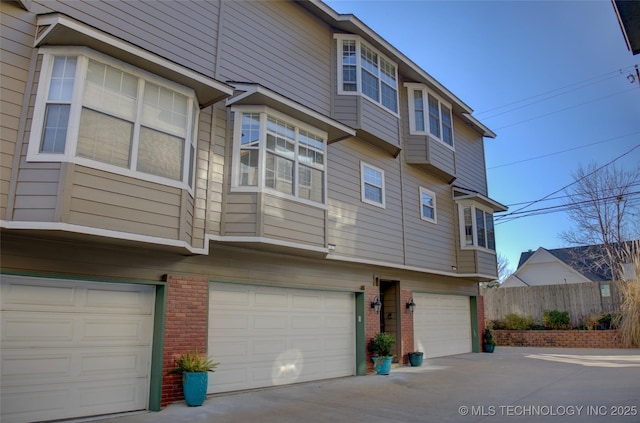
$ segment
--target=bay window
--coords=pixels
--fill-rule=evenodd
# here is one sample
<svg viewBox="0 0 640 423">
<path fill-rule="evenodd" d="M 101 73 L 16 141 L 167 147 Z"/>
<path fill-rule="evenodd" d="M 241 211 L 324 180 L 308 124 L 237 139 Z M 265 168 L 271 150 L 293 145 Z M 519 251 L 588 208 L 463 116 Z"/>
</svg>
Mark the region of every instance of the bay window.
<svg viewBox="0 0 640 423">
<path fill-rule="evenodd" d="M 418 135 L 429 135 L 448 146 L 454 148 L 452 105 L 431 91 L 423 84 L 411 83 L 406 83 L 405 86 L 408 90 L 410 133 Z"/>
<path fill-rule="evenodd" d="M 233 173 L 232 180 L 232 189 L 236 191 L 263 191 L 294 198 L 300 201 L 323 205 L 326 201 L 326 186 L 325 179 L 327 134 L 272 109 L 258 106 L 238 106 L 231 109 L 235 112 Z"/>
<path fill-rule="evenodd" d="M 194 91 L 86 48 L 42 48 L 43 58 L 39 87 L 29 145 L 28 161 L 68 161 L 150 181 L 192 190 L 198 110 Z"/>
<path fill-rule="evenodd" d="M 398 86 L 397 65 L 356 36 L 341 34 L 336 34 L 335 37 L 338 41 L 338 94 L 351 94 L 362 95 L 394 113 L 398 114 Z"/>
<path fill-rule="evenodd" d="M 471 203 L 469 204 L 459 204 L 461 243 L 462 248 L 481 248 L 495 251 L 495 235 L 493 217 L 492 211 Z"/>
</svg>

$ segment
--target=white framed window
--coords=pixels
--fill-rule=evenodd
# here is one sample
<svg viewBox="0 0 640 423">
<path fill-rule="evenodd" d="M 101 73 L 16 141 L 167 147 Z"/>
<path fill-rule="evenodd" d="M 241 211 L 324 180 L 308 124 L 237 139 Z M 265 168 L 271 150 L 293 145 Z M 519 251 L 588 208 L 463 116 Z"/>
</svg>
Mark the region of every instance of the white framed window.
<svg viewBox="0 0 640 423">
<path fill-rule="evenodd" d="M 358 36 L 343 34 L 336 34 L 335 37 L 338 43 L 338 56 L 337 60 L 338 66 L 338 94 L 345 95 L 362 95 L 398 116 L 398 84 L 397 65 L 375 49 L 363 41 Z"/>
<path fill-rule="evenodd" d="M 437 223 L 436 200 L 436 196 L 434 192 L 425 188 L 421 187 L 419 188 L 420 202 L 420 215 L 422 220 L 428 221 L 433 223 Z"/>
<path fill-rule="evenodd" d="M 459 209 L 461 244 L 462 248 L 480 248 L 495 251 L 495 232 L 494 228 L 493 215 L 492 211 L 473 203 L 462 203 L 458 205 Z"/>
<path fill-rule="evenodd" d="M 361 161 L 361 200 L 366 203 L 385 208 L 385 194 L 384 171 L 376 167 Z"/>
<path fill-rule="evenodd" d="M 445 144 L 450 148 L 454 147 L 453 123 L 452 112 L 452 105 L 430 90 L 423 84 L 409 83 L 404 84 L 408 91 L 410 133 L 420 135 L 429 135 Z"/>
<path fill-rule="evenodd" d="M 265 106 L 234 106 L 234 144 L 232 186 L 233 191 L 266 191 L 318 206 L 324 206 L 326 202 L 326 156 L 327 134 L 321 131 Z"/>
<path fill-rule="evenodd" d="M 193 191 L 195 147 L 199 109 L 193 90 L 171 82 L 87 48 L 71 47 L 42 47 L 39 52 L 44 54 L 27 156 L 28 161 L 66 161 Z"/>
</svg>

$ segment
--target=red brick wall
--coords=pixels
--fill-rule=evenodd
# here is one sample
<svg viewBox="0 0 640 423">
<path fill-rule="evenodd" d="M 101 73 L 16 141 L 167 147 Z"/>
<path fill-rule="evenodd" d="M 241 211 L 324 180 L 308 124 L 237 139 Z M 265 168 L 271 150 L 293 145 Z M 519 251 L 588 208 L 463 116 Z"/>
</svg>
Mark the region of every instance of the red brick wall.
<svg viewBox="0 0 640 423">
<path fill-rule="evenodd" d="M 409 365 L 408 352 L 414 352 L 414 339 L 413 318 L 413 314 L 410 310 L 406 308 L 406 304 L 412 299 L 412 291 L 408 290 L 401 290 L 400 296 L 401 320 L 401 349 L 398 353 L 402 355 L 399 362 L 405 365 Z"/>
<path fill-rule="evenodd" d="M 193 351 L 197 349 L 200 354 L 206 354 L 207 344 L 208 289 L 208 279 L 173 275 L 167 275 L 166 280 L 168 284 L 164 340 L 163 375 L 161 407 L 183 399 L 181 375 L 167 375 L 168 371 L 173 368 L 175 359 L 188 351 Z"/>
<path fill-rule="evenodd" d="M 512 330 L 494 330 L 493 333 L 498 346 L 520 346 L 543 347 L 584 348 L 625 348 L 622 343 L 619 333 L 615 330 L 592 331 L 572 330 L 528 330 L 524 331 Z"/>
<path fill-rule="evenodd" d="M 370 339 L 376 336 L 380 331 L 380 315 L 375 313 L 371 306 L 371 304 L 377 295 L 379 298 L 379 287 L 375 286 L 365 287 L 365 335 L 366 347 L 368 346 Z M 367 348 L 367 372 L 373 372 L 374 370 L 373 364 L 371 359 L 371 355 Z"/>
</svg>

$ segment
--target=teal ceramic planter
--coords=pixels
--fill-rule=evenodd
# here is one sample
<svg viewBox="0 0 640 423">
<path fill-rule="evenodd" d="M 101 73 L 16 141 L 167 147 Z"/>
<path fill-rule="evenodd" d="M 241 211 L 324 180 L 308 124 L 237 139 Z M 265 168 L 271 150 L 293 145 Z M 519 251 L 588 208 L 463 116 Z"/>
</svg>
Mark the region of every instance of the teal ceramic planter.
<svg viewBox="0 0 640 423">
<path fill-rule="evenodd" d="M 407 354 L 410 362 L 410 365 L 414 367 L 418 367 L 422 365 L 423 361 L 423 352 L 411 352 Z"/>
<path fill-rule="evenodd" d="M 372 358 L 376 372 L 380 375 L 387 375 L 390 373 L 393 356 L 383 358 L 379 357 L 372 357 Z"/>
<path fill-rule="evenodd" d="M 205 402 L 208 382 L 208 373 L 204 372 L 195 372 L 191 373 L 185 372 L 183 375 L 183 390 L 185 401 L 189 407 L 200 406 Z"/>
</svg>

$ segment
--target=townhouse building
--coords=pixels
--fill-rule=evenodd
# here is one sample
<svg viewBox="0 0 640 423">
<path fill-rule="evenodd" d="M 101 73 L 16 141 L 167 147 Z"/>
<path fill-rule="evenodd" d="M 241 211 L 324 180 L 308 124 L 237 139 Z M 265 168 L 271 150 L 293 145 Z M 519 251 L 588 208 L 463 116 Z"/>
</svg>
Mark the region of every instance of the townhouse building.
<svg viewBox="0 0 640 423">
<path fill-rule="evenodd" d="M 1 2 L 1 158 L 0 162 L 1 294 L 1 411 L 3 422 L 55 420 L 140 410 L 156 410 L 181 398 L 180 377 L 167 374 L 176 356 L 190 350 L 205 351 L 221 364 L 209 377 L 209 394 L 368 373 L 371 369 L 366 341 L 382 330 L 396 336 L 395 361 L 406 364 L 408 352 L 423 351 L 425 358 L 480 351 L 478 282 L 497 278 L 493 213 L 506 208 L 488 195 L 483 139 L 496 137 L 458 97 L 353 15 L 341 15 L 320 1 L 92 1 L 20 0 Z"/>
</svg>

